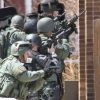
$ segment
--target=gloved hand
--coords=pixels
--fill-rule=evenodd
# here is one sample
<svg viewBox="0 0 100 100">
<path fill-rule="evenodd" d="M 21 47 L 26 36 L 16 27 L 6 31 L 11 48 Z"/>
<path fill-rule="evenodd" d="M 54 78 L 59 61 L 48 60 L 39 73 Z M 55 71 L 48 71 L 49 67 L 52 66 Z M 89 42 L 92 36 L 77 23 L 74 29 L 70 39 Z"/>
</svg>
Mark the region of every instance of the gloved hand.
<svg viewBox="0 0 100 100">
<path fill-rule="evenodd" d="M 55 53 L 55 48 L 53 43 L 51 46 L 51 48 L 48 48 L 48 53 L 53 54 L 51 53 Z"/>
<path fill-rule="evenodd" d="M 63 49 L 64 48 L 62 44 L 58 41 L 57 40 L 57 45 L 55 47 L 59 49 Z"/>
<path fill-rule="evenodd" d="M 45 70 L 44 68 L 45 75 L 44 76 L 45 81 L 48 77 L 49 78 L 52 74 L 52 70 L 48 69 Z"/>
</svg>

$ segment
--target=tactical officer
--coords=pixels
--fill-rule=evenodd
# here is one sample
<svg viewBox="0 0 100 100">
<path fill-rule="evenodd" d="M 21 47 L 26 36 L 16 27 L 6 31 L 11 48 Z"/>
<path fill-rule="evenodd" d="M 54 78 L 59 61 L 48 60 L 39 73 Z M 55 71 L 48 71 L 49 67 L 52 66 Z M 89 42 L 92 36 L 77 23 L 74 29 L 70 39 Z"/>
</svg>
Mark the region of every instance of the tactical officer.
<svg viewBox="0 0 100 100">
<path fill-rule="evenodd" d="M 53 19 L 55 24 L 54 31 L 55 32 L 57 32 L 61 30 L 62 28 L 62 30 L 65 29 L 66 31 L 67 27 L 67 23 L 68 25 L 67 19 L 65 22 L 65 8 L 63 3 L 61 3 L 57 0 L 41 0 L 41 1 L 38 7 L 38 11 L 40 14 L 39 13 L 40 17 L 44 17 L 47 16 Z"/>
<path fill-rule="evenodd" d="M 19 99 L 24 100 L 26 100 L 26 96 L 27 98 L 29 88 L 28 87 L 29 84 L 34 81 L 35 82 L 31 84 L 31 88 L 33 91 L 34 92 L 38 91 L 43 86 L 44 82 L 45 82 L 43 78 L 45 76 L 45 72 L 47 72 L 43 70 L 33 71 L 28 71 L 24 65 L 24 64 L 26 61 L 25 52 L 27 52 L 30 48 L 31 46 L 29 42 L 19 41 L 17 42 L 15 42 L 11 47 L 11 55 L 6 58 L 1 62 L 0 71 L 0 97 L 10 97 Z"/>
<path fill-rule="evenodd" d="M 48 46 L 49 45 L 45 45 L 50 43 L 48 43 L 48 38 L 50 41 L 51 38 L 49 37 L 51 37 L 53 33 L 52 32 L 54 29 L 54 22 L 51 18 L 47 17 L 43 17 L 45 18 L 41 18 L 38 22 L 37 25 L 37 29 L 38 33 L 42 40 L 42 45 L 44 49 L 44 47 L 47 48 Z M 64 59 L 69 55 L 69 47 L 67 41 L 67 39 L 62 38 L 62 40 L 61 38 L 59 42 L 59 40 L 55 41 L 58 43 L 55 45 L 55 51 L 59 57 L 59 58 Z M 45 53 L 46 55 L 45 50 L 46 50 L 45 48 L 44 52 L 40 52 L 43 53 Z"/>
<path fill-rule="evenodd" d="M 38 6 L 38 11 L 40 15 L 45 16 L 51 16 L 53 18 L 56 14 L 56 16 L 60 15 L 64 13 L 64 6 L 61 2 L 60 4 L 58 0 L 41 0 L 40 4 Z"/>
<path fill-rule="evenodd" d="M 42 40 L 42 48 L 43 48 L 45 49 L 42 49 L 42 53 L 41 51 L 41 47 L 40 50 L 41 53 L 48 54 L 48 53 L 44 51 L 44 50 L 48 50 L 46 48 L 51 48 L 46 44 L 49 44 L 48 41 L 49 40 L 51 39 L 52 40 L 50 37 L 52 36 L 52 32 L 54 29 L 54 22 L 51 18 L 47 17 L 43 17 L 45 18 L 42 18 L 38 21 L 37 25 L 37 29 L 38 33 Z M 55 51 L 57 55 L 61 61 L 62 69 L 63 71 L 64 65 L 64 60 L 67 56 L 68 58 L 69 52 L 69 47 L 67 43 L 67 40 L 63 38 L 64 39 L 60 39 L 60 41 L 56 41 L 57 43 L 56 45 L 55 43 L 54 49 L 55 47 Z M 62 88 L 63 90 L 61 79 L 61 72 L 58 76 L 58 73 L 57 75 L 56 79 L 57 77 L 57 82 L 54 83 L 57 83 L 58 82 L 60 86 L 60 90 L 61 92 L 59 94 L 59 95 L 54 96 L 59 98 L 53 100 L 58 100 L 62 99 L 60 98 L 62 95 L 62 90 L 63 92 Z"/>
<path fill-rule="evenodd" d="M 52 71 L 54 72 L 49 74 L 49 72 L 46 77 L 45 77 L 47 81 L 45 84 L 45 85 L 42 90 L 38 92 L 38 97 L 36 97 L 40 99 L 41 96 L 42 99 L 49 100 L 51 98 L 53 100 L 57 100 L 53 97 L 55 96 L 51 96 L 52 94 L 53 93 L 57 91 L 58 90 L 59 92 L 59 87 L 56 87 L 54 86 L 56 85 L 55 82 L 52 82 L 55 81 L 57 81 L 56 74 L 60 73 L 61 71 L 61 67 L 60 63 L 61 65 L 60 61 L 57 56 L 55 52 L 55 49 L 51 47 L 52 48 L 48 48 L 49 55 L 44 55 L 39 53 L 38 50 L 38 49 L 41 45 L 41 38 L 36 34 L 28 34 L 30 35 L 26 36 L 26 40 L 30 42 L 31 44 L 32 42 L 32 53 L 27 55 L 30 55 L 28 56 L 33 58 L 33 62 L 34 64 L 32 65 L 37 65 L 36 69 L 34 66 L 33 70 L 46 69 L 44 68 L 49 69 L 49 71 L 50 73 L 50 70 L 54 70 Z M 52 81 L 51 87 L 50 85 L 48 81 L 48 80 L 52 80 Z M 50 87 L 48 87 L 48 91 L 46 87 L 49 86 L 50 86 Z M 53 88 L 55 87 L 55 91 L 54 88 L 52 91 L 52 87 Z M 47 93 L 44 92 L 47 91 Z M 48 92 L 51 91 L 50 93 Z"/>
<path fill-rule="evenodd" d="M 10 54 L 10 47 L 14 42 L 18 41 L 23 40 L 25 36 L 25 32 L 23 32 L 24 22 L 24 17 L 20 15 L 16 15 L 12 17 L 10 27 L 8 28 L 3 32 L 2 33 L 4 37 L 4 42 L 3 46 L 4 50 L 4 57 L 2 58 L 4 58 L 8 55 Z"/>
<path fill-rule="evenodd" d="M 45 67 L 45 64 L 47 60 L 44 60 L 44 59 L 50 59 L 51 60 L 51 63 L 55 58 L 57 61 L 56 62 L 58 61 L 57 54 L 55 53 L 55 49 L 52 47 L 51 48 L 48 48 L 48 53 L 49 53 L 49 55 L 43 55 L 43 54 L 40 54 L 38 50 L 39 48 L 41 48 L 42 42 L 40 36 L 37 35 L 37 34 L 30 34 L 26 36 L 26 39 L 24 40 L 29 41 L 32 44 L 32 52 L 30 52 L 28 53 L 28 52 L 25 52 L 30 55 L 30 57 L 32 57 L 33 59 L 35 59 L 36 62 L 34 62 L 33 66 L 36 63 L 40 64 L 40 69 L 43 69 Z M 59 67 L 56 67 L 60 69 Z M 59 64 L 60 64 L 60 63 Z M 60 65 L 59 66 L 60 66 Z M 38 66 L 39 67 L 39 66 Z M 38 68 L 37 68 L 38 69 Z M 35 70 L 35 69 L 34 70 Z"/>
</svg>

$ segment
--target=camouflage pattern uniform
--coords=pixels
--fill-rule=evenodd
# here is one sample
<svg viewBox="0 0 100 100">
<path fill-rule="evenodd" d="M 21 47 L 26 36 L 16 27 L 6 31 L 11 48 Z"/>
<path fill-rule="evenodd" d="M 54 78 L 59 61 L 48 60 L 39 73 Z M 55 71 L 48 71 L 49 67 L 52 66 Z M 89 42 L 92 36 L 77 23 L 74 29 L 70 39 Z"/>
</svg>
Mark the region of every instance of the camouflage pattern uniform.
<svg viewBox="0 0 100 100">
<path fill-rule="evenodd" d="M 40 36 L 42 41 L 42 45 L 48 44 L 47 43 L 47 42 L 50 37 L 50 36 L 47 35 L 47 33 L 54 30 L 54 23 L 52 19 L 48 17 L 43 17 L 45 18 L 40 19 L 37 24 L 37 30 L 39 34 L 39 36 Z M 63 38 L 57 40 L 57 44 L 55 46 L 55 51 L 57 55 L 62 61 L 67 57 L 69 56 L 69 47 L 67 39 L 63 36 Z M 47 49 L 47 46 L 46 47 Z"/>
<path fill-rule="evenodd" d="M 43 79 L 41 79 L 44 75 L 44 71 L 42 70 L 34 72 L 27 72 L 26 68 L 23 65 L 23 64 L 18 61 L 15 57 L 11 56 L 9 56 L 3 63 L 1 68 L 0 69 L 0 95 L 6 97 L 12 97 L 19 98 L 23 98 L 23 100 L 25 100 L 25 99 L 28 94 L 28 83 L 32 81 L 37 81 L 35 82 L 34 83 L 32 87 L 31 85 L 31 90 L 32 88 L 35 93 L 38 89 L 42 88 L 41 87 L 41 84 L 44 82 Z"/>
<path fill-rule="evenodd" d="M 6 51 L 7 51 L 7 56 L 10 55 L 10 48 L 13 43 L 17 41 L 20 41 L 25 39 L 25 32 L 21 31 L 20 29 L 17 29 L 15 27 L 11 27 L 6 31 L 7 34 L 4 34 L 6 38 L 7 42 L 6 42 L 7 44 L 4 45 L 9 48 Z M 9 36 L 7 37 L 7 36 Z M 9 35 L 8 34 L 9 34 Z M 6 48 L 5 49 L 6 49 Z"/>
<path fill-rule="evenodd" d="M 19 15 L 14 15 L 16 16 L 12 17 L 11 22 L 10 28 L 9 26 L 5 31 L 2 32 L 4 42 L 3 45 L 3 50 L 4 48 L 3 52 L 4 50 L 3 54 L 3 58 L 8 57 L 6 56 L 10 55 L 10 47 L 13 43 L 17 41 L 24 40 L 25 36 L 25 32 L 22 31 L 24 26 L 24 21 L 23 17 Z"/>
<path fill-rule="evenodd" d="M 53 19 L 54 23 L 55 27 L 54 25 L 54 31 L 53 29 L 54 34 L 57 33 L 59 32 L 57 31 L 63 32 L 61 31 L 59 30 L 66 30 L 67 28 L 67 21 L 68 20 L 64 21 L 65 19 L 64 8 L 64 4 L 61 3 L 57 0 L 41 0 L 39 7 L 38 5 L 38 10 L 40 14 L 42 17 L 42 18 L 46 16 L 47 16 Z M 64 65 L 65 67 L 64 60 L 64 59 L 70 56 L 69 46 L 68 41 L 68 37 L 64 36 L 62 36 L 62 38 L 58 40 L 58 42 L 56 46 L 55 47 L 55 51 L 61 61 L 62 72 L 64 69 Z M 62 93 L 61 91 L 61 96 L 63 96 L 63 91 L 62 86 L 63 88 L 62 83 L 62 74 L 61 72 L 58 79 L 60 82 L 61 89 Z M 41 36 L 43 41 L 47 40 L 45 41 L 47 41 L 48 38 L 45 33 L 41 32 L 43 33 L 39 35 Z M 57 11 L 57 15 L 55 16 L 53 15 L 55 11 L 56 13 Z M 44 43 L 46 44 L 46 42 L 43 42 Z M 46 49 L 47 48 L 43 49 L 46 50 Z M 45 28 L 46 30 L 46 25 Z M 48 24 L 47 25 L 48 27 Z"/>
<path fill-rule="evenodd" d="M 43 78 L 45 74 L 43 70 L 35 71 L 29 71 L 25 68 L 24 64 L 19 61 L 18 56 L 24 54 L 22 53 L 26 51 L 27 49 L 28 51 L 27 47 L 28 45 L 24 48 L 17 49 L 19 50 L 16 52 L 18 45 L 19 47 L 21 42 L 16 42 L 11 48 L 11 54 L 13 55 L 11 55 L 6 58 L 1 62 L 0 71 L 0 96 L 3 97 L 10 97 L 19 99 L 24 100 L 26 100 L 27 97 L 29 92 L 28 90 L 30 89 L 28 87 L 31 83 L 31 88 L 33 91 L 34 92 L 38 91 L 43 86 L 44 82 L 45 82 Z M 26 43 L 23 42 L 24 43 L 20 45 L 22 45 L 25 44 L 26 46 Z M 34 81 L 34 82 L 32 85 L 31 82 L 32 82 Z M 30 43 L 27 43 L 27 45 L 28 44 Z M 14 48 L 15 47 L 17 48 Z"/>
</svg>

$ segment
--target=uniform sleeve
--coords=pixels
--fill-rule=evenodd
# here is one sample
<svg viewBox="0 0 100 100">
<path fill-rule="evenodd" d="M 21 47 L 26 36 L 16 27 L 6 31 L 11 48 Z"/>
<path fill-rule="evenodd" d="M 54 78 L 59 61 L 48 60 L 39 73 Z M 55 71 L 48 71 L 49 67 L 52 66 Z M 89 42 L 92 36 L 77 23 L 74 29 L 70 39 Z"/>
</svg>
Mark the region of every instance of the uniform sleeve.
<svg viewBox="0 0 100 100">
<path fill-rule="evenodd" d="M 70 52 L 69 51 L 69 47 L 68 43 L 66 39 L 62 39 L 61 42 L 61 46 L 57 45 L 55 51 L 59 58 L 63 60 L 67 57 L 68 57 L 68 56 Z"/>
<path fill-rule="evenodd" d="M 17 41 L 25 40 L 26 34 L 25 36 L 25 32 L 15 32 L 11 35 L 10 40 L 11 45 L 12 44 Z"/>
<path fill-rule="evenodd" d="M 21 63 L 17 60 L 12 63 L 11 72 L 14 77 L 18 80 L 22 82 L 29 82 L 37 80 L 40 78 L 44 77 L 44 71 L 43 70 L 35 71 L 28 71 L 23 64 L 24 63 Z"/>
<path fill-rule="evenodd" d="M 28 82 L 35 81 L 43 77 L 44 77 L 44 71 L 42 70 L 38 70 L 40 71 L 26 71 L 18 75 L 17 74 L 17 79 L 22 82 Z"/>
</svg>

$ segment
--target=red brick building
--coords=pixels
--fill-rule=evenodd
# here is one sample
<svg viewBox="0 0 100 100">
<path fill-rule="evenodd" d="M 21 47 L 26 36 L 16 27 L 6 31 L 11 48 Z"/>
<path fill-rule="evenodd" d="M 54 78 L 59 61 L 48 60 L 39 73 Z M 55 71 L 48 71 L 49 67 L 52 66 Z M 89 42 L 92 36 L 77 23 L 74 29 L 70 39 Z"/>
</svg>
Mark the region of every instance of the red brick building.
<svg viewBox="0 0 100 100">
<path fill-rule="evenodd" d="M 100 96 L 99 94 L 100 88 L 99 84 L 100 82 L 100 78 L 99 80 L 100 74 L 100 62 L 99 64 L 100 60 L 100 52 L 99 54 L 100 42 L 99 44 L 100 40 L 99 38 L 100 36 L 100 29 L 99 31 L 100 25 L 100 19 L 99 21 L 100 15 L 100 0 L 79 0 L 79 12 L 82 9 L 86 9 L 86 12 L 83 17 L 82 15 L 79 19 L 80 33 L 79 39 L 80 37 L 79 41 L 80 45 L 80 100 L 99 100 Z"/>
</svg>

